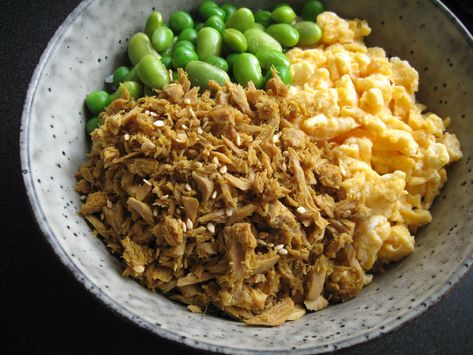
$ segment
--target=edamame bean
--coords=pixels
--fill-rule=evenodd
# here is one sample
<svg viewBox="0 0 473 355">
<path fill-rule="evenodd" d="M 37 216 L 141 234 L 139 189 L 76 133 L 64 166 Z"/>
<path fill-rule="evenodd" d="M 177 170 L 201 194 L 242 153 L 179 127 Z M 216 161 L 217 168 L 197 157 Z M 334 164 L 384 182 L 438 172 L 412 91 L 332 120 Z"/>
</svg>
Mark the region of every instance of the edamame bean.
<svg viewBox="0 0 473 355">
<path fill-rule="evenodd" d="M 156 89 L 161 89 L 169 83 L 169 79 L 168 72 L 165 66 L 161 61 L 161 60 L 152 55 L 148 55 L 143 57 L 137 67 L 137 72 L 138 76 L 143 84 L 151 88 Z"/>
<path fill-rule="evenodd" d="M 125 80 L 125 78 L 130 71 L 130 70 L 128 67 L 124 66 L 120 66 L 114 71 L 113 78 L 113 84 L 116 88 L 119 84 Z"/>
<path fill-rule="evenodd" d="M 322 31 L 319 26 L 315 23 L 311 21 L 303 21 L 295 23 L 294 27 L 299 33 L 299 40 L 298 45 L 304 46 L 313 45 L 317 43 L 321 39 L 322 35 Z"/>
<path fill-rule="evenodd" d="M 126 81 L 122 83 L 121 83 L 118 89 L 114 93 L 110 95 L 111 101 L 121 98 L 124 92 L 124 90 L 127 90 L 130 96 L 131 97 L 135 99 L 142 97 L 142 95 L 143 89 L 141 84 L 137 82 L 133 81 Z"/>
<path fill-rule="evenodd" d="M 272 20 L 278 23 L 285 23 L 289 24 L 293 23 L 297 16 L 293 9 L 289 6 L 287 5 L 283 5 L 274 9 L 272 13 Z"/>
<path fill-rule="evenodd" d="M 178 37 L 178 41 L 181 41 L 186 40 L 192 43 L 195 43 L 197 38 L 197 30 L 193 28 L 188 28 L 184 30 L 183 30 Z"/>
<path fill-rule="evenodd" d="M 242 32 L 252 28 L 255 22 L 254 16 L 251 10 L 247 8 L 240 8 L 234 12 L 226 22 L 226 28 L 234 28 Z"/>
<path fill-rule="evenodd" d="M 211 16 L 205 23 L 205 27 L 211 27 L 215 29 L 219 32 L 222 33 L 225 29 L 225 25 L 221 17 L 217 16 Z"/>
<path fill-rule="evenodd" d="M 90 135 L 96 129 L 100 127 L 100 121 L 98 117 L 93 117 L 89 119 L 86 124 L 86 132 Z"/>
<path fill-rule="evenodd" d="M 272 8 L 273 11 L 278 8 L 282 6 L 291 6 L 287 3 L 280 2 L 282 3 L 276 3 Z"/>
<path fill-rule="evenodd" d="M 255 14 L 255 22 L 258 23 L 259 23 L 266 27 L 270 25 L 272 21 L 271 12 L 266 10 L 258 10 Z"/>
<path fill-rule="evenodd" d="M 223 42 L 229 51 L 242 53 L 246 51 L 248 47 L 247 39 L 243 33 L 235 29 L 231 28 L 224 31 L 222 36 Z"/>
<path fill-rule="evenodd" d="M 153 46 L 156 51 L 161 52 L 167 49 L 172 46 L 174 39 L 174 34 L 168 27 L 164 26 L 159 26 L 154 32 L 151 38 L 151 42 Z"/>
<path fill-rule="evenodd" d="M 264 32 L 259 29 L 253 29 L 253 28 L 243 32 L 247 40 L 248 46 L 248 52 L 255 54 L 261 50 L 266 49 L 272 49 L 277 51 L 282 52 L 282 48 L 280 43 L 270 35 Z"/>
<path fill-rule="evenodd" d="M 145 34 L 150 38 L 151 38 L 155 30 L 159 27 L 163 25 L 163 18 L 161 13 L 157 11 L 153 11 L 149 16 L 147 19 L 145 26 Z"/>
<path fill-rule="evenodd" d="M 229 70 L 231 71 L 233 67 L 233 65 L 236 59 L 240 54 L 241 53 L 232 53 L 226 57 L 226 60 L 229 66 Z"/>
<path fill-rule="evenodd" d="M 258 23 L 255 22 L 255 23 L 252 28 L 258 29 L 264 31 L 266 31 L 266 29 L 262 24 Z"/>
<path fill-rule="evenodd" d="M 237 9 L 234 5 L 228 3 L 221 5 L 221 9 L 225 11 L 225 20 L 228 20 L 229 18 Z"/>
<path fill-rule="evenodd" d="M 170 69 L 172 65 L 172 61 L 170 56 L 164 56 L 162 57 L 161 58 L 161 62 L 164 64 L 167 69 Z"/>
<path fill-rule="evenodd" d="M 98 115 L 100 112 L 104 111 L 106 107 L 110 104 L 111 100 L 110 96 L 106 91 L 100 90 L 98 91 L 93 91 L 89 93 L 86 97 L 86 105 L 90 112 L 94 115 Z"/>
<path fill-rule="evenodd" d="M 141 59 L 145 56 L 150 54 L 160 57 L 158 53 L 154 49 L 148 36 L 144 33 L 138 32 L 131 37 L 128 43 L 128 55 L 131 63 L 134 66 L 139 63 Z"/>
<path fill-rule="evenodd" d="M 194 61 L 188 63 L 185 69 L 188 75 L 189 81 L 195 86 L 199 86 L 203 90 L 208 88 L 208 84 L 209 80 L 213 80 L 222 86 L 228 81 L 230 81 L 228 74 L 223 70 L 203 61 Z"/>
<path fill-rule="evenodd" d="M 312 0 L 311 0 L 306 2 L 302 9 L 301 14 L 302 18 L 305 20 L 309 21 L 313 21 L 315 22 L 318 15 L 324 11 L 324 6 L 320 1 Z"/>
<path fill-rule="evenodd" d="M 136 69 L 138 67 L 136 66 L 132 68 L 124 78 L 122 82 L 129 81 L 139 81 L 139 80 Z"/>
<path fill-rule="evenodd" d="M 280 78 L 286 85 L 290 85 L 292 81 L 292 75 L 290 66 L 272 66 L 268 71 L 265 76 L 264 78 L 265 86 L 267 83 L 273 76 L 271 68 L 274 68 Z"/>
<path fill-rule="evenodd" d="M 282 23 L 272 25 L 267 28 L 267 33 L 277 40 L 279 43 L 285 47 L 293 47 L 298 43 L 299 39 L 299 32 L 295 28 L 288 24 Z"/>
<path fill-rule="evenodd" d="M 210 27 L 204 27 L 199 31 L 196 43 L 198 58 L 205 61 L 207 57 L 212 56 L 219 56 L 221 52 L 222 42 L 222 37 L 219 32 L 215 29 Z"/>
<path fill-rule="evenodd" d="M 217 16 L 224 20 L 226 15 L 225 11 L 216 4 L 213 2 L 209 1 L 205 1 L 200 4 L 198 8 L 198 13 L 200 18 L 204 21 L 208 20 L 209 18 L 213 16 Z"/>
<path fill-rule="evenodd" d="M 262 74 L 260 65 L 257 58 L 253 54 L 247 53 L 241 53 L 235 60 L 233 67 L 233 74 L 236 80 L 239 84 L 246 87 L 251 80 L 257 88 L 262 88 L 264 84 L 264 79 Z"/>
<path fill-rule="evenodd" d="M 174 46 L 174 52 L 177 48 L 182 47 L 184 47 L 190 50 L 194 51 L 196 50 L 196 46 L 191 42 L 186 40 L 184 40 L 177 42 Z"/>
<path fill-rule="evenodd" d="M 226 72 L 228 72 L 229 68 L 229 66 L 227 62 L 224 58 L 216 56 L 210 56 L 204 61 L 219 68 Z"/>
<path fill-rule="evenodd" d="M 176 48 L 172 56 L 172 64 L 175 69 L 182 67 L 184 68 L 189 62 L 198 60 L 199 59 L 195 51 L 189 49 L 181 46 L 181 47 Z"/>
<path fill-rule="evenodd" d="M 265 49 L 260 51 L 255 54 L 260 64 L 263 69 L 269 69 L 272 65 L 277 66 L 290 66 L 290 62 L 285 54 L 274 50 L 269 49 Z"/>
<path fill-rule="evenodd" d="M 169 26 L 173 31 L 174 33 L 179 35 L 181 32 L 187 28 L 193 28 L 194 26 L 194 22 L 191 16 L 187 13 L 183 11 L 178 11 L 173 13 L 170 17 L 169 22 Z"/>
</svg>

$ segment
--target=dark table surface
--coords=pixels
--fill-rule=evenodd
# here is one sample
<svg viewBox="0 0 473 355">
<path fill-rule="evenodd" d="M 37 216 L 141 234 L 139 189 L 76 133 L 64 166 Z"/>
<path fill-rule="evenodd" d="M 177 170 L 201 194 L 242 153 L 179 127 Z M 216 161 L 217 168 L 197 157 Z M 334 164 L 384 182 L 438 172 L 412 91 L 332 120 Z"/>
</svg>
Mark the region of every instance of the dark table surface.
<svg viewBox="0 0 473 355">
<path fill-rule="evenodd" d="M 0 0 L 1 64 L 1 104 L 0 145 L 2 161 L 0 172 L 1 233 L 0 238 L 0 353 L 54 354 L 58 353 L 99 354 L 109 353 L 122 354 L 189 354 L 195 351 L 159 338 L 139 328 L 113 313 L 91 295 L 77 282 L 52 251 L 36 226 L 28 206 L 21 177 L 18 144 L 20 119 L 28 83 L 38 60 L 48 41 L 57 28 L 80 1 L 76 0 Z M 473 291 L 473 272 L 470 272 L 443 300 L 424 315 L 405 327 L 380 339 L 343 351 L 348 354 L 382 353 L 393 354 L 464 354 L 473 354 L 473 303 L 470 295 Z M 467 25 L 473 31 L 472 3 L 467 0 L 445 1 Z"/>
</svg>

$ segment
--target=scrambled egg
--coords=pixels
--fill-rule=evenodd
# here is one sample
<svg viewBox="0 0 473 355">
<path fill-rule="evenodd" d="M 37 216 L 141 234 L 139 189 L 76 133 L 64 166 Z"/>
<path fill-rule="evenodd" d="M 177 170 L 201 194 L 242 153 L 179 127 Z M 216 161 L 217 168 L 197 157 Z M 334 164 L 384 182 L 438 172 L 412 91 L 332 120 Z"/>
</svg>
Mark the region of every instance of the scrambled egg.
<svg viewBox="0 0 473 355">
<path fill-rule="evenodd" d="M 366 21 L 357 20 L 347 21 L 330 12 L 325 12 L 318 16 L 317 21 L 323 32 L 322 40 L 315 48 L 307 49 L 295 48 L 287 53 L 292 63 L 293 85 L 290 89 L 290 97 L 311 104 L 315 114 L 304 118 L 298 123 L 305 132 L 321 142 L 329 141 L 330 148 L 335 156 L 343 175 L 342 187 L 348 198 L 358 201 L 356 229 L 353 238 L 353 244 L 359 261 L 364 270 L 370 270 L 377 261 L 384 263 L 400 260 L 414 250 L 414 234 L 418 227 L 431 221 L 430 206 L 447 179 L 445 166 L 462 158 L 459 142 L 455 135 L 445 132 L 451 118 L 443 119 L 432 113 L 424 112 L 426 107 L 416 102 L 415 94 L 418 89 L 418 72 L 409 63 L 396 57 L 388 58 L 382 48 L 367 48 L 363 42 L 363 37 L 369 35 L 371 30 Z"/>
</svg>

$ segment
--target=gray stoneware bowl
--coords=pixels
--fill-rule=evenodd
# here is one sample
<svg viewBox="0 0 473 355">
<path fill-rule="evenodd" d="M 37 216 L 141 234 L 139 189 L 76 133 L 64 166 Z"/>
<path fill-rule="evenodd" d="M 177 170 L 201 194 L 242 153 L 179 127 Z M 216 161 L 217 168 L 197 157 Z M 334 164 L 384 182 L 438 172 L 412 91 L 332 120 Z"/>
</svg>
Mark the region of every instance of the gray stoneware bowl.
<svg viewBox="0 0 473 355">
<path fill-rule="evenodd" d="M 73 187 L 75 183 L 74 174 L 87 153 L 88 141 L 84 132 L 85 115 L 83 101 L 87 92 L 102 87 L 104 78 L 118 65 L 124 62 L 127 38 L 142 27 L 149 12 L 156 6 L 166 17 L 177 9 L 193 9 L 199 1 L 119 0 L 84 0 L 72 13 L 54 35 L 41 58 L 31 81 L 22 117 L 21 152 L 25 185 L 34 214 L 42 231 L 58 256 L 82 284 L 106 305 L 126 318 L 157 335 L 201 349 L 230 353 L 288 352 L 304 354 L 336 350 L 372 339 L 402 326 L 431 307 L 468 271 L 473 259 L 473 196 L 471 192 L 473 181 L 473 120 L 473 39 L 454 16 L 438 1 L 329 0 L 329 8 L 344 17 L 366 18 L 374 31 L 368 39 L 368 44 L 384 47 L 388 53 L 409 60 L 422 76 L 418 99 L 443 117 L 451 116 L 453 121 L 450 129 L 459 136 L 465 157 L 450 169 L 448 182 L 433 207 L 433 222 L 418 233 L 415 253 L 392 267 L 386 274 L 380 275 L 353 300 L 333 306 L 277 328 L 256 328 L 218 317 L 190 313 L 185 307 L 120 276 L 119 261 L 111 256 L 99 239 L 92 237 L 89 227 L 77 213 L 81 202 Z M 235 1 L 242 6 L 256 6 L 252 1 Z M 268 7 L 272 1 L 258 1 L 259 7 Z"/>
</svg>

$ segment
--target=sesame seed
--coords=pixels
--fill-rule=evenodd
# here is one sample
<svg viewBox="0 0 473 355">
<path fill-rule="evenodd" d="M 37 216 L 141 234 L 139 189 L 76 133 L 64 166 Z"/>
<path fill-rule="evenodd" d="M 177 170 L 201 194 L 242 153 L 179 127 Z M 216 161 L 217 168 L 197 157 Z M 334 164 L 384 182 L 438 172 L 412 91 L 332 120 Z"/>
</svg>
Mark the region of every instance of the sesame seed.
<svg viewBox="0 0 473 355">
<path fill-rule="evenodd" d="M 217 196 L 217 192 L 218 191 L 214 190 L 211 196 L 211 199 L 215 199 Z"/>
<path fill-rule="evenodd" d="M 258 244 L 265 246 L 268 244 L 264 241 L 265 240 L 260 239 L 257 239 Z"/>
<path fill-rule="evenodd" d="M 282 163 L 284 164 L 281 164 L 281 169 L 284 173 L 285 172 L 287 171 L 287 167 L 286 163 Z"/>
<path fill-rule="evenodd" d="M 182 101 L 184 101 L 184 104 L 189 105 L 191 102 L 192 101 L 188 98 L 186 98 Z"/>
<path fill-rule="evenodd" d="M 279 244 L 274 247 L 274 248 L 276 251 L 284 248 L 284 244 Z"/>
<path fill-rule="evenodd" d="M 144 113 L 149 115 L 150 113 L 150 111 L 149 110 L 145 110 Z"/>
<path fill-rule="evenodd" d="M 158 209 L 155 208 L 153 211 L 153 216 L 156 216 L 154 217 L 158 216 Z"/>
<path fill-rule="evenodd" d="M 227 217 L 231 217 L 233 214 L 233 209 L 231 208 L 227 208 L 225 211 L 225 213 Z"/>
<path fill-rule="evenodd" d="M 144 142 L 141 146 L 141 149 L 144 150 L 148 150 L 155 149 L 155 145 L 151 142 L 149 141 Z"/>
<path fill-rule="evenodd" d="M 198 127 L 197 130 L 197 134 L 202 134 L 203 133 L 203 129 L 200 127 Z"/>
<path fill-rule="evenodd" d="M 183 124 L 182 127 L 182 129 L 188 129 L 187 125 Z"/>
<path fill-rule="evenodd" d="M 165 194 L 167 195 L 164 195 L 160 198 L 164 200 L 169 199 L 169 195 Z"/>
<path fill-rule="evenodd" d="M 80 200 L 84 201 L 84 199 L 85 201 L 87 197 L 85 195 L 81 195 L 83 196 L 80 196 Z"/>
<path fill-rule="evenodd" d="M 290 154 L 289 153 L 288 151 L 283 151 L 283 153 L 282 153 L 284 157 L 286 157 Z"/>
<path fill-rule="evenodd" d="M 192 230 L 193 228 L 193 223 L 189 218 L 186 220 L 186 224 L 187 230 Z"/>
<path fill-rule="evenodd" d="M 109 200 L 108 201 L 107 199 L 106 204 L 108 208 L 112 208 L 113 206 L 112 202 Z"/>
<path fill-rule="evenodd" d="M 274 247 L 274 243 L 267 243 L 267 246 L 271 248 Z"/>
<path fill-rule="evenodd" d="M 272 140 L 273 143 L 277 143 L 280 142 L 280 139 L 279 139 L 281 135 L 281 133 L 280 133 L 273 135 Z"/>
<path fill-rule="evenodd" d="M 155 112 L 151 111 L 149 111 L 149 114 L 154 117 L 157 117 L 159 115 Z"/>
<path fill-rule="evenodd" d="M 288 251 L 286 249 L 282 248 L 282 249 L 277 250 L 278 254 L 283 255 L 287 255 L 288 253 Z"/>
<path fill-rule="evenodd" d="M 227 173 L 227 169 L 228 170 L 226 165 L 225 165 L 221 167 L 219 171 L 222 175 L 223 174 Z"/>
<path fill-rule="evenodd" d="M 185 132 L 179 132 L 178 131 L 176 140 L 178 143 L 182 143 L 186 142 L 187 138 L 188 138 Z"/>
<path fill-rule="evenodd" d="M 148 185 L 151 186 L 153 185 L 148 181 L 149 180 L 144 179 L 143 178 L 143 182 Z"/>
<path fill-rule="evenodd" d="M 187 232 L 187 228 L 186 223 L 184 223 L 181 219 L 180 222 L 182 224 L 183 232 Z"/>
<path fill-rule="evenodd" d="M 217 157 L 215 155 L 212 160 L 214 164 L 219 165 L 220 162 L 219 161 Z"/>
<path fill-rule="evenodd" d="M 309 227 L 311 223 L 311 222 L 307 220 L 303 220 L 305 221 L 302 221 L 302 223 L 305 227 Z"/>
<path fill-rule="evenodd" d="M 165 122 L 161 120 L 158 120 L 153 123 L 155 127 L 163 127 L 165 124 Z"/>
<path fill-rule="evenodd" d="M 241 145 L 241 138 L 239 134 L 237 134 L 236 139 L 236 145 L 239 146 Z"/>
<path fill-rule="evenodd" d="M 305 214 L 307 211 L 305 207 L 301 206 L 300 205 L 297 209 L 297 212 L 300 214 Z"/>
<path fill-rule="evenodd" d="M 134 266 L 133 269 L 136 273 L 143 273 L 145 269 L 145 267 L 141 265 L 137 265 L 139 266 Z"/>
<path fill-rule="evenodd" d="M 189 108 L 189 111 L 192 117 L 192 118 L 197 119 L 197 117 L 195 113 L 192 108 Z"/>
<path fill-rule="evenodd" d="M 127 132 L 124 136 L 124 140 L 127 141 L 131 140 L 130 139 L 130 136 Z"/>
<path fill-rule="evenodd" d="M 212 234 L 215 233 L 215 228 L 214 224 L 209 222 L 207 225 L 207 227 L 208 231 L 212 233 Z"/>
<path fill-rule="evenodd" d="M 189 183 L 187 183 L 185 184 L 185 188 L 187 191 L 191 191 L 192 189 L 192 188 Z"/>
</svg>

